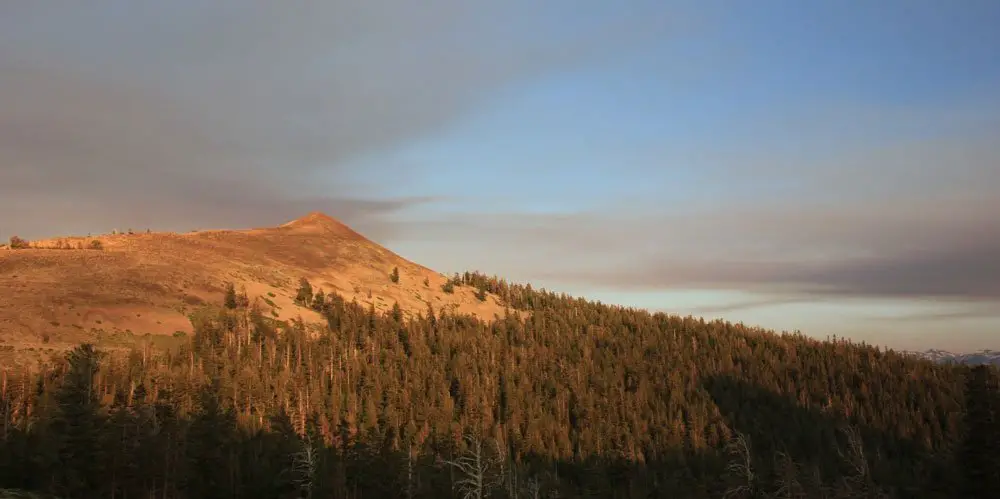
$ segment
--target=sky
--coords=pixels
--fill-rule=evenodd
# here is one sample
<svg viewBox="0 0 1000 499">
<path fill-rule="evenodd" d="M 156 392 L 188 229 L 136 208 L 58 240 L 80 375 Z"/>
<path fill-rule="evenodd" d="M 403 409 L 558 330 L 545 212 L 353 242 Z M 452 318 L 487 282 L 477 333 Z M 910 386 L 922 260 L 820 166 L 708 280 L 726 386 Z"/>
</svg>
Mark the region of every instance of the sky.
<svg viewBox="0 0 1000 499">
<path fill-rule="evenodd" d="M 94 233 L 129 227 L 174 230 L 272 226 L 316 210 L 328 213 L 403 256 L 442 272 L 476 270 L 604 302 L 741 322 L 823 338 L 833 335 L 901 349 L 1000 350 L 1000 29 L 1000 2 L 989 0 L 782 1 L 550 0 L 441 0 L 140 2 L 56 0 L 0 3 L 0 238 Z"/>
</svg>

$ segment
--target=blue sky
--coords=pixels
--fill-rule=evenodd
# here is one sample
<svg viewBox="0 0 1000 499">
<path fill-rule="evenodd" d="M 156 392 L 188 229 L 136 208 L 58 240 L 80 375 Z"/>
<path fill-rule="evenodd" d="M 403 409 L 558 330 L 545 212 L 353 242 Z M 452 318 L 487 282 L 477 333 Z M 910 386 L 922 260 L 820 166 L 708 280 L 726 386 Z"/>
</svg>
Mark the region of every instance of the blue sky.
<svg viewBox="0 0 1000 499">
<path fill-rule="evenodd" d="M 0 213 L 18 213 L 0 229 L 30 237 L 132 226 L 169 230 L 270 225 L 315 210 L 325 211 L 409 258 L 444 272 L 476 269 L 610 302 L 805 331 L 819 337 L 835 334 L 900 348 L 1000 348 L 1000 200 L 1000 29 L 1000 4 L 992 1 L 709 2 L 485 1 L 435 0 L 417 5 L 399 0 L 282 4 L 222 1 L 208 5 L 188 0 L 143 6 L 124 1 L 22 3 L 0 6 Z"/>
</svg>

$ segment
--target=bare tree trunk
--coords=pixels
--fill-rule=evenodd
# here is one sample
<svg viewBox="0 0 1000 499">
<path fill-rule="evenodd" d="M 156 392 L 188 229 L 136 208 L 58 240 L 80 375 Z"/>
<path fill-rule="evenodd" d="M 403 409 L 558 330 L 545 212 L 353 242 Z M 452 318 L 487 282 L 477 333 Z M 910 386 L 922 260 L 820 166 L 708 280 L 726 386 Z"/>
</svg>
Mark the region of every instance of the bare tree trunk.
<svg viewBox="0 0 1000 499">
<path fill-rule="evenodd" d="M 733 482 L 725 492 L 723 499 L 749 497 L 754 497 L 757 492 L 757 477 L 752 465 L 751 446 L 746 436 L 741 433 L 737 432 L 728 445 L 728 449 L 731 456 L 731 461 L 726 467 L 727 474 Z"/>
</svg>

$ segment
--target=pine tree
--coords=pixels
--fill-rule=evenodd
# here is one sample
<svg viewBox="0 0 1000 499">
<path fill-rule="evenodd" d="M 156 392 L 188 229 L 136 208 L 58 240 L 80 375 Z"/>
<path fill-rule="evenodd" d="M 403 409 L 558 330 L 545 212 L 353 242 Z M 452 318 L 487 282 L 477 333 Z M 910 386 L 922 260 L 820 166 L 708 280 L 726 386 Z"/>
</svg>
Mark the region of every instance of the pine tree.
<svg viewBox="0 0 1000 499">
<path fill-rule="evenodd" d="M 244 308 L 242 309 L 249 308 L 250 302 L 245 285 L 241 285 L 240 291 L 236 298 L 237 308 Z"/>
<path fill-rule="evenodd" d="M 200 395 L 201 402 L 199 411 L 195 416 L 188 431 L 188 442 L 185 459 L 187 465 L 185 490 L 190 497 L 217 498 L 228 498 L 233 496 L 234 486 L 230 481 L 232 474 L 230 453 L 232 452 L 235 424 L 232 412 L 223 408 L 219 399 L 221 392 L 218 381 L 214 381 L 211 385 L 203 388 Z"/>
<path fill-rule="evenodd" d="M 228 309 L 236 309 L 238 305 L 236 292 L 234 284 L 232 282 L 228 282 L 225 289 L 224 306 Z"/>
<path fill-rule="evenodd" d="M 394 283 L 398 283 L 400 279 L 400 275 L 399 272 L 398 267 L 394 267 L 391 273 L 390 274 L 390 280 Z"/>
<path fill-rule="evenodd" d="M 965 396 L 966 400 L 965 435 L 961 451 L 961 465 L 965 478 L 965 497 L 971 499 L 994 498 L 1000 489 L 1000 405 L 996 374 L 987 366 L 972 367 L 967 377 Z"/>
<path fill-rule="evenodd" d="M 326 303 L 326 295 L 321 287 L 316 292 L 314 296 L 311 304 L 311 308 L 316 311 L 322 311 Z"/>
<path fill-rule="evenodd" d="M 60 493 L 67 497 L 93 497 L 99 494 L 103 478 L 100 474 L 104 468 L 104 450 L 101 444 L 101 435 L 103 419 L 100 413 L 100 403 L 95 392 L 94 377 L 97 372 L 101 355 L 91 344 L 82 344 L 67 355 L 67 371 L 55 395 L 56 412 L 51 430 L 56 438 L 60 465 L 56 471 L 56 482 Z"/>
<path fill-rule="evenodd" d="M 312 303 L 313 297 L 313 288 L 307 279 L 304 277 L 300 279 L 299 286 L 295 300 L 296 303 L 302 306 L 308 306 Z"/>
</svg>

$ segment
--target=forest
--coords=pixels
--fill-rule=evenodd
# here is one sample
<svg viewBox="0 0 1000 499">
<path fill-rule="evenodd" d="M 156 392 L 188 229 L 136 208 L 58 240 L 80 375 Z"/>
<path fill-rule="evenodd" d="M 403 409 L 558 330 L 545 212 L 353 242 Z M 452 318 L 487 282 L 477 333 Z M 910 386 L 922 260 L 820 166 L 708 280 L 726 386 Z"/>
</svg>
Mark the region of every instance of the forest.
<svg viewBox="0 0 1000 499">
<path fill-rule="evenodd" d="M 1000 486 L 1000 375 L 996 368 L 936 364 L 877 347 L 838 339 L 824 341 L 742 325 L 606 305 L 474 273 L 455 276 L 448 286 L 471 286 L 500 297 L 509 311 L 491 322 L 434 309 L 408 316 L 398 306 L 384 314 L 302 282 L 298 301 L 323 314 L 328 327 L 312 328 L 300 321 L 279 322 L 268 316 L 264 305 L 229 286 L 225 301 L 192 314 L 193 333 L 177 349 L 159 350 L 146 345 L 128 352 L 106 352 L 86 343 L 37 370 L 2 370 L 0 382 L 0 487 L 40 492 L 63 498 L 579 498 L 995 498 Z"/>
</svg>

